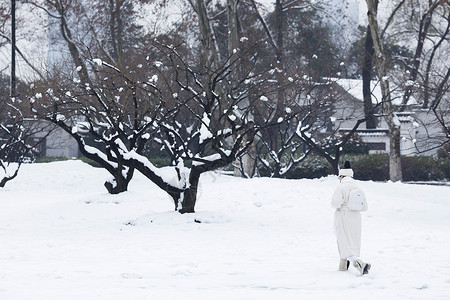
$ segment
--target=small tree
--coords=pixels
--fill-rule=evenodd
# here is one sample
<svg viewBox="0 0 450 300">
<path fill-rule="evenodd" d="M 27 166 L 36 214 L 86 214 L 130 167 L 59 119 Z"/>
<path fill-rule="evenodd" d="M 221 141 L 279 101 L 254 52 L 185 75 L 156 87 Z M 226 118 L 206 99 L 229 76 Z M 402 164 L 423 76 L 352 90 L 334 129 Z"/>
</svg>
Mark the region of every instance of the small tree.
<svg viewBox="0 0 450 300">
<path fill-rule="evenodd" d="M 49 77 L 36 84 L 36 88 L 30 98 L 39 117 L 54 123 L 72 136 L 77 142 L 81 153 L 99 164 L 111 174 L 112 178 L 104 184 L 110 193 L 115 194 L 126 191 L 134 172 L 134 167 L 125 165 L 120 155 L 120 147 L 132 148 L 138 144 L 143 134 L 152 127 L 146 120 L 153 119 L 157 113 L 151 110 L 148 100 L 156 90 L 149 80 L 149 74 L 142 71 L 142 66 L 149 63 L 141 56 L 135 57 L 134 45 L 131 37 L 138 39 L 138 27 L 131 22 L 133 10 L 131 3 L 120 1 L 99 1 L 89 10 L 82 1 L 67 2 L 63 1 L 44 1 L 44 6 L 38 1 L 29 1 L 35 6 L 46 12 L 50 18 L 57 20 L 60 36 L 69 51 L 72 62 L 62 68 L 49 70 Z M 134 35 L 125 35 L 123 30 L 129 30 Z M 102 40 L 108 41 L 105 45 Z"/>
<path fill-rule="evenodd" d="M 29 103 L 25 101 L 25 97 L 20 96 L 20 93 L 23 93 L 23 84 L 20 82 L 18 89 L 19 94 L 15 97 L 8 97 L 8 83 L 4 82 L 6 78 L 0 76 L 0 159 L 0 187 L 4 187 L 6 183 L 13 179 L 17 176 L 22 163 L 33 161 L 35 153 L 35 149 L 46 137 L 38 138 L 33 138 L 41 129 L 36 126 L 29 118 Z"/>
<path fill-rule="evenodd" d="M 14 179 L 18 174 L 21 165 L 29 149 L 24 142 L 19 121 L 14 121 L 9 118 L 5 118 L 4 112 L 4 108 L 1 108 L 2 114 L 0 128 L 0 188 L 4 187 L 7 182 Z"/>
<path fill-rule="evenodd" d="M 209 67 L 205 73 L 186 62 L 182 56 L 172 47 L 165 47 L 171 63 L 167 67 L 171 70 L 174 81 L 178 87 L 178 91 L 173 90 L 173 97 L 184 104 L 162 122 L 157 132 L 161 145 L 169 154 L 172 161 L 171 174 L 167 191 L 173 199 L 176 209 L 182 213 L 194 213 L 197 197 L 198 185 L 201 174 L 229 165 L 245 152 L 253 143 L 256 134 L 260 128 L 248 117 L 251 112 L 256 100 L 247 101 L 251 99 L 259 99 L 258 95 L 252 95 L 245 82 L 256 75 L 250 69 L 245 73 L 240 73 L 238 78 L 232 81 L 228 78 L 236 75 L 235 68 L 239 67 L 238 59 L 233 62 L 229 59 L 224 60 L 217 68 Z M 138 170 L 152 180 L 161 170 L 156 169 L 148 159 L 132 151 L 124 155 L 131 165 L 135 166 Z M 221 97 L 222 90 L 227 90 L 232 92 L 225 97 Z M 274 126 L 269 123 L 264 126 Z"/>
</svg>

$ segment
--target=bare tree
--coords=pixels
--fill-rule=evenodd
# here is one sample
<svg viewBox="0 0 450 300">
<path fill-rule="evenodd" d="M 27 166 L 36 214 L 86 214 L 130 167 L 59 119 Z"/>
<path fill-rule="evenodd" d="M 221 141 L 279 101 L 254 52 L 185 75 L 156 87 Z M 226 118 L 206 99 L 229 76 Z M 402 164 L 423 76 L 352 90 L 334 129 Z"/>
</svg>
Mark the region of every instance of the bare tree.
<svg viewBox="0 0 450 300">
<path fill-rule="evenodd" d="M 402 104 L 399 110 L 404 110 L 412 98 L 420 103 L 423 109 L 430 110 L 424 120 L 417 120 L 427 127 L 427 131 L 435 133 L 426 137 L 425 146 L 423 140 L 421 149 L 416 143 L 417 151 L 424 152 L 450 142 L 449 127 L 449 88 L 450 66 L 447 58 L 449 54 L 449 42 L 450 21 L 449 4 L 445 1 L 429 1 L 428 5 L 423 6 L 423 10 L 415 10 L 408 6 L 405 9 L 413 20 L 412 24 L 414 29 L 412 33 L 417 41 L 415 47 L 414 58 L 407 66 L 408 70 L 407 77 L 400 81 L 403 91 Z M 441 130 L 441 135 L 435 134 L 439 127 Z"/>
<path fill-rule="evenodd" d="M 190 53 L 177 53 L 184 45 L 166 45 L 149 38 L 144 42 L 146 51 L 134 51 L 117 64 L 113 56 L 87 51 L 85 44 L 78 42 L 71 28 L 68 7 L 57 1 L 56 9 L 62 36 L 66 42 L 75 68 L 55 73 L 47 85 L 38 86 L 30 99 L 41 116 L 64 129 L 76 139 L 82 153 L 98 162 L 114 176 L 114 180 L 108 188 L 110 192 L 117 187 L 121 191 L 125 190 L 134 169 L 138 170 L 172 197 L 176 208 L 180 213 L 194 212 L 200 174 L 230 164 L 252 144 L 257 128 L 248 117 L 252 106 L 250 99 L 256 99 L 245 86 L 246 82 L 256 76 L 251 66 L 242 73 L 235 70 L 241 65 L 240 59 L 222 57 L 210 47 L 209 28 L 200 29 L 205 32 L 201 50 L 206 54 L 200 64 L 193 64 Z M 157 169 L 143 153 L 144 148 L 150 143 L 159 143 L 171 159 L 171 165 Z M 201 0 L 197 7 L 202 10 Z"/>
<path fill-rule="evenodd" d="M 4 187 L 7 182 L 14 179 L 18 174 L 19 170 L 24 158 L 29 150 L 24 140 L 24 133 L 21 126 L 22 120 L 10 114 L 11 108 L 3 99 L 0 105 L 0 169 L 0 187 Z"/>
<path fill-rule="evenodd" d="M 384 29 L 380 29 L 377 18 L 377 1 L 366 1 L 369 9 L 369 23 L 375 51 L 377 72 L 382 91 L 383 112 L 390 131 L 390 178 L 394 181 L 402 179 L 400 157 L 400 128 L 396 115 L 396 111 L 403 111 L 410 103 L 411 97 L 418 103 L 422 102 L 424 107 L 429 106 L 431 95 L 437 97 L 432 102 L 440 104 L 441 99 L 445 99 L 448 88 L 448 63 L 441 59 L 442 55 L 447 56 L 444 45 L 448 42 L 448 3 L 444 1 L 428 1 L 428 3 L 422 3 L 398 1 L 388 19 Z M 382 45 L 393 36 L 395 40 L 408 41 L 407 46 L 414 53 L 412 59 L 403 58 L 402 62 L 407 72 L 397 72 L 395 64 L 387 65 L 387 54 Z M 401 102 L 398 108 L 393 104 L 392 95 L 394 89 L 402 93 Z M 442 109 L 439 114 L 434 113 L 437 120 L 442 119 Z M 443 126 L 444 133 L 447 128 Z M 410 43 L 415 39 L 416 43 Z"/>
<path fill-rule="evenodd" d="M 272 62 L 275 78 L 269 81 L 277 81 L 276 94 L 268 92 L 267 97 L 276 109 L 269 110 L 273 119 L 278 118 L 285 110 L 292 111 L 296 116 L 295 122 L 272 127 L 261 135 L 261 144 L 265 146 L 261 148 L 260 161 L 266 169 L 272 166 L 271 171 L 272 176 L 281 176 L 302 161 L 308 154 L 313 152 L 326 158 L 337 174 L 340 155 L 343 151 L 343 147 L 351 138 L 365 118 L 361 121 L 356 122 L 356 127 L 349 131 L 348 135 L 342 136 L 337 129 L 333 131 L 330 124 L 338 101 L 345 92 L 336 90 L 330 77 L 338 77 L 339 63 L 337 46 L 331 43 L 332 37 L 328 24 L 316 20 L 319 13 L 325 13 L 319 4 L 307 1 L 281 1 L 274 1 L 275 9 L 272 18 L 268 21 L 260 14 L 258 5 L 255 1 L 251 1 L 255 13 L 258 17 L 265 34 L 271 53 L 276 53 L 267 60 Z"/>
<path fill-rule="evenodd" d="M 36 154 L 36 148 L 44 141 L 46 136 L 40 138 L 36 138 L 36 133 L 40 132 L 42 128 L 37 127 L 30 117 L 29 110 L 29 104 L 24 96 L 23 84 L 19 85 L 17 91 L 19 94 L 14 97 L 9 97 L 7 89 L 9 87 L 9 83 L 4 82 L 4 77 L 0 75 L 0 168 L 0 187 L 4 187 L 6 183 L 14 179 L 18 174 L 22 163 L 27 162 L 32 162 Z"/>
<path fill-rule="evenodd" d="M 119 148 L 123 146 L 133 147 L 142 137 L 138 135 L 152 126 L 142 122 L 140 118 L 155 116 L 148 110 L 148 104 L 143 105 L 155 90 L 147 79 L 138 79 L 143 73 L 136 75 L 134 69 L 140 64 L 149 63 L 144 58 L 129 60 L 125 66 L 124 54 L 133 55 L 126 52 L 133 48 L 124 42 L 124 9 L 130 10 L 130 3 L 125 1 L 103 1 L 96 3 L 93 17 L 82 1 L 45 1 L 44 6 L 39 2 L 30 2 L 47 13 L 48 17 L 57 19 L 61 36 L 69 51 L 73 64 L 64 69 L 55 70 L 47 80 L 48 84 L 39 85 L 31 99 L 41 117 L 59 126 L 76 140 L 83 155 L 95 161 L 107 170 L 114 177 L 104 184 L 110 193 L 118 193 L 126 191 L 134 172 L 134 167 L 125 165 L 119 154 Z M 109 45 L 103 45 L 99 39 L 100 33 L 110 41 Z M 84 31 L 74 33 L 73 26 L 81 27 Z M 141 87 L 147 83 L 146 87 Z"/>
<path fill-rule="evenodd" d="M 393 181 L 402 181 L 400 150 L 400 123 L 396 118 L 391 96 L 391 91 L 389 86 L 388 73 L 386 66 L 386 57 L 380 37 L 380 32 L 377 18 L 378 6 L 377 0 L 366 0 L 368 8 L 369 25 L 374 47 L 376 57 L 375 61 L 377 72 L 380 82 L 381 90 L 382 94 L 383 112 L 387 124 L 389 128 L 390 142 L 390 165 L 390 179 Z"/>
<path fill-rule="evenodd" d="M 428 59 L 426 75 L 427 73 L 429 77 L 430 68 L 436 52 L 442 44 L 442 42 L 447 38 L 448 32 L 448 24 L 443 34 L 437 37 L 438 41 L 434 43 L 432 53 L 428 58 L 429 59 L 424 58 L 425 44 L 428 38 L 429 39 L 433 40 L 432 31 L 439 30 L 436 26 L 440 26 L 432 23 L 433 17 L 437 17 L 435 14 L 440 7 L 444 9 L 443 15 L 443 20 L 447 19 L 447 25 L 449 17 L 448 8 L 448 2 L 446 10 L 445 7 L 444 1 L 429 1 L 428 6 L 425 7 L 425 11 L 418 15 L 412 14 L 412 18 L 420 17 L 419 26 L 417 33 L 417 43 L 415 46 L 414 56 L 412 62 L 408 67 L 409 75 L 406 82 L 403 95 L 401 110 L 407 105 L 412 94 L 414 85 L 413 83 L 417 81 L 421 65 Z"/>
<path fill-rule="evenodd" d="M 247 99 L 259 99 L 257 95 L 251 95 L 252 91 L 245 85 L 246 81 L 257 75 L 250 70 L 239 74 L 235 72 L 240 65 L 237 60 L 230 58 L 223 60 L 217 69 L 208 68 L 206 75 L 197 65 L 191 66 L 174 47 L 165 47 L 171 62 L 168 66 L 173 72 L 174 79 L 179 89 L 173 91 L 176 98 L 185 103 L 162 123 L 158 131 L 159 139 L 165 150 L 169 152 L 174 165 L 171 170 L 173 184 L 171 190 L 167 192 L 172 196 L 176 209 L 182 213 L 189 213 L 194 212 L 197 198 L 198 185 L 201 174 L 229 165 L 238 157 L 245 153 L 252 144 L 256 134 L 260 128 L 247 116 L 252 113 L 252 108 L 255 104 L 255 100 L 249 101 Z M 151 179 L 156 171 L 153 165 L 144 156 L 131 152 L 126 157 L 139 171 Z M 220 97 L 222 90 L 239 91 L 228 94 L 224 99 Z M 274 126 L 275 124 L 268 123 L 264 126 Z"/>
</svg>

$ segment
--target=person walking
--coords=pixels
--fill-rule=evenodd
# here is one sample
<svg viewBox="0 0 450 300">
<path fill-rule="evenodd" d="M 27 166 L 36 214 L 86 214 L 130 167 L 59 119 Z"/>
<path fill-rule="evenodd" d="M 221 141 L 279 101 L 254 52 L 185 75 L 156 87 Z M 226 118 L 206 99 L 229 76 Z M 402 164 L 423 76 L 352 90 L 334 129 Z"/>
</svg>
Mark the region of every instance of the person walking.
<svg viewBox="0 0 450 300">
<path fill-rule="evenodd" d="M 339 177 L 340 183 L 334 191 L 332 198 L 331 206 L 336 209 L 334 222 L 336 235 L 337 235 L 337 244 L 340 257 L 339 271 L 347 271 L 351 261 L 355 268 L 359 271 L 361 275 L 368 274 L 371 267 L 371 264 L 363 262 L 360 258 L 361 238 L 361 215 L 360 211 L 365 211 L 369 208 L 364 198 L 363 202 L 358 210 L 352 210 L 347 205 L 352 190 L 359 190 L 355 180 L 353 178 L 354 173 L 350 166 L 350 162 L 346 161 L 343 168 L 339 170 Z"/>
</svg>

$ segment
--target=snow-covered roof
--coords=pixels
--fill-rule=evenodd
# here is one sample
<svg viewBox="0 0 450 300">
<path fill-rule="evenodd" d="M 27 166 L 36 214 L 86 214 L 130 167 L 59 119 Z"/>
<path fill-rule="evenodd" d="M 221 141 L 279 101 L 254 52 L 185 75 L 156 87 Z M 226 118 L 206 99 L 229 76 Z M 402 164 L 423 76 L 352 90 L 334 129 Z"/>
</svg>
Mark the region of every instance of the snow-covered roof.
<svg viewBox="0 0 450 300">
<path fill-rule="evenodd" d="M 359 129 L 356 131 L 359 136 L 372 136 L 370 137 L 379 136 L 385 136 L 388 134 L 389 130 L 390 129 L 384 128 L 379 128 L 375 129 Z M 343 129 L 339 129 L 339 131 L 343 132 L 347 132 L 352 130 L 352 128 L 341 128 Z"/>
</svg>

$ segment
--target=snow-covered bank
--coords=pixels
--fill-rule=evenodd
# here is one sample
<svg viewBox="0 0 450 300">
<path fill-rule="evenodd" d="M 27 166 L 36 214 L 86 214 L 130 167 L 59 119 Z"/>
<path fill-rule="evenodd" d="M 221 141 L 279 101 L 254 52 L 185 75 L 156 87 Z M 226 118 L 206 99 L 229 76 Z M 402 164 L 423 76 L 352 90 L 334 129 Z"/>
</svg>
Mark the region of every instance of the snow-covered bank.
<svg viewBox="0 0 450 300">
<path fill-rule="evenodd" d="M 369 211 L 363 214 L 363 235 L 362 256 L 373 264 L 370 275 L 359 277 L 355 269 L 343 273 L 337 271 L 339 261 L 332 227 L 333 212 L 330 206 L 330 196 L 339 180 L 333 176 L 315 180 L 288 180 L 261 178 L 247 180 L 211 173 L 202 176 L 200 197 L 195 215 L 183 215 L 173 212 L 173 205 L 167 195 L 138 173 L 131 183 L 129 193 L 109 196 L 103 186 L 107 173 L 78 161 L 68 161 L 45 164 L 24 165 L 18 178 L 0 190 L 0 299 L 97 299 L 338 299 L 355 296 L 370 299 L 447 299 L 450 294 L 450 188 L 446 186 L 430 186 L 367 182 L 360 183 L 369 199 Z"/>
</svg>

